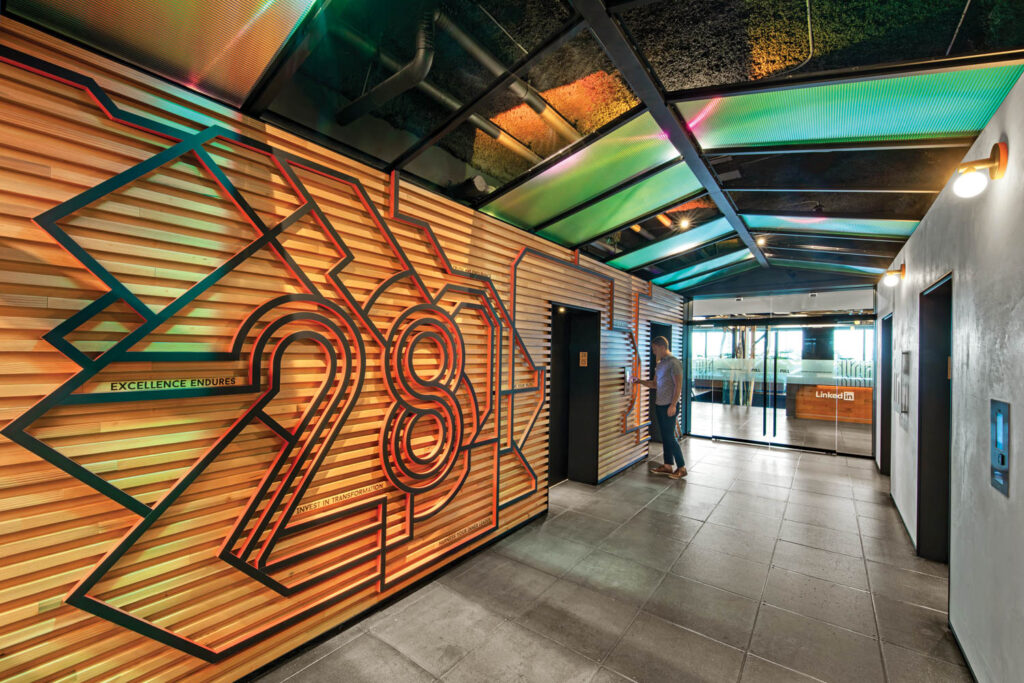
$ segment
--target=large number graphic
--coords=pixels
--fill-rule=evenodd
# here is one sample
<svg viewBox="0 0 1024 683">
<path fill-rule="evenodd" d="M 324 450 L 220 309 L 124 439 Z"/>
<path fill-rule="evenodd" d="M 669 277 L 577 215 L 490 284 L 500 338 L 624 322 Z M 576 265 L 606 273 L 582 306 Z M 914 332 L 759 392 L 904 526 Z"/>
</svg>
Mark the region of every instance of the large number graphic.
<svg viewBox="0 0 1024 683">
<path fill-rule="evenodd" d="M 69 379 L 5 427 L 3 434 L 137 516 L 128 533 L 80 575 L 67 603 L 209 662 L 229 656 L 330 606 L 411 582 L 455 552 L 498 528 L 501 510 L 538 493 L 538 479 L 523 451 L 544 403 L 544 374 L 532 361 L 509 313 L 488 277 L 455 269 L 429 226 L 399 212 L 398 176 L 391 176 L 389 217 L 386 221 L 358 179 L 218 126 L 187 130 L 120 109 L 92 80 L 3 47 L 0 60 L 86 92 L 108 119 L 165 138 L 163 150 L 36 217 L 35 221 L 99 282 L 97 297 L 44 336 L 78 368 Z M 131 231 L 111 232 L 101 250 L 83 233 L 92 213 L 133 194 L 140 183 L 174 172 L 173 184 L 199 187 L 227 251 L 219 261 L 188 245 L 156 237 L 139 253 L 183 259 L 189 267 L 161 281 L 157 267 L 131 269 L 117 261 L 117 251 L 132 252 Z M 98 419 L 105 413 L 117 415 L 104 453 L 64 447 L 52 426 Z M 259 174 L 281 199 L 276 213 L 248 197 L 241 173 Z M 81 330 L 98 328 L 116 313 L 118 332 L 90 345 L 77 341 Z M 142 441 L 132 431 L 143 427 L 164 437 Z M 110 250 L 119 233 L 127 242 Z"/>
</svg>

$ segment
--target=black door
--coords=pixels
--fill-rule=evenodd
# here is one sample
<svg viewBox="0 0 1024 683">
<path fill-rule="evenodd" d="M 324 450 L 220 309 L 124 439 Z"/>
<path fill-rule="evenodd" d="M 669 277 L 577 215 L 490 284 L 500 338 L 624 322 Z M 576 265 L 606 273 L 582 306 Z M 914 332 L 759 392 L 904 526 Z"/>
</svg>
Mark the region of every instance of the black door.
<svg viewBox="0 0 1024 683">
<path fill-rule="evenodd" d="M 879 435 L 879 464 L 880 472 L 884 475 L 890 475 L 891 453 L 892 392 L 893 383 L 892 352 L 893 318 L 891 314 L 881 320 L 880 340 L 879 379 L 880 390 L 879 394 L 880 410 L 880 418 L 878 423 Z"/>
<path fill-rule="evenodd" d="M 553 484 L 566 479 L 588 483 L 598 483 L 598 439 L 600 376 L 600 312 L 560 305 L 552 305 L 549 413 L 549 459 L 548 482 Z"/>
<path fill-rule="evenodd" d="M 651 424 L 649 428 L 652 441 L 659 443 L 661 442 L 661 438 L 655 418 L 655 392 L 652 390 L 647 392 L 649 396 L 649 411 L 648 413 Z M 669 342 L 671 350 L 672 340 L 672 326 L 662 323 L 650 322 L 650 341 L 659 336 L 665 337 Z M 652 351 L 648 347 L 647 352 L 649 356 L 649 379 L 655 379 L 655 368 L 657 361 Z M 684 387 L 688 385 L 684 382 Z"/>
<path fill-rule="evenodd" d="M 918 488 L 917 547 L 918 555 L 937 562 L 948 562 L 950 525 L 950 456 L 951 368 L 952 280 L 947 278 L 920 295 L 919 343 Z"/>
</svg>

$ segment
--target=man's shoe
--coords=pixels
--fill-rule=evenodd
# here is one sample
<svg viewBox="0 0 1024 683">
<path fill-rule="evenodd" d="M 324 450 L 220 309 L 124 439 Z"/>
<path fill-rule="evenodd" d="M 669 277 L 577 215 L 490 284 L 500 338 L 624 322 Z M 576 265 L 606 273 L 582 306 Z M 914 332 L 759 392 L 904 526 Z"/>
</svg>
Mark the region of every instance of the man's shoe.
<svg viewBox="0 0 1024 683">
<path fill-rule="evenodd" d="M 675 471 L 668 475 L 670 479 L 680 479 L 687 476 L 687 471 L 685 467 L 678 467 Z"/>
<path fill-rule="evenodd" d="M 669 465 L 663 465 L 656 468 L 649 469 L 650 473 L 658 475 L 663 475 L 672 476 L 674 473 L 672 467 Z"/>
</svg>

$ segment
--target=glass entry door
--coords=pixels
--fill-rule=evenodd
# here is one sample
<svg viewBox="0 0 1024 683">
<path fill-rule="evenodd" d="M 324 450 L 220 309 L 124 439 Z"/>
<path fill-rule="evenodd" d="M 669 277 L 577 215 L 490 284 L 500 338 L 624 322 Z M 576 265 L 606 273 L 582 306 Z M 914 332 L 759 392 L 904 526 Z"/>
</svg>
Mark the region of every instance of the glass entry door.
<svg viewBox="0 0 1024 683">
<path fill-rule="evenodd" d="M 748 441 L 784 446 L 801 447 L 855 455 L 870 455 L 874 364 L 874 330 L 872 325 L 800 324 L 754 325 L 733 324 L 692 328 L 691 337 L 690 434 Z"/>
</svg>

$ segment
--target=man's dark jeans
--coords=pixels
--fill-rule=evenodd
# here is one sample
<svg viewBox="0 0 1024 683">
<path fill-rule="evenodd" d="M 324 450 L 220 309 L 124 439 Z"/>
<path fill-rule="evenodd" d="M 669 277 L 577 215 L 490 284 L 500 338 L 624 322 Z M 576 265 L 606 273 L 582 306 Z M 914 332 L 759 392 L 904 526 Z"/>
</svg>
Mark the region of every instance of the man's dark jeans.
<svg viewBox="0 0 1024 683">
<path fill-rule="evenodd" d="M 681 449 L 675 435 L 675 428 L 678 411 L 675 416 L 668 416 L 669 405 L 655 405 L 655 411 L 656 419 L 664 450 L 664 462 L 670 466 L 674 462 L 677 467 L 684 467 L 685 463 Z"/>
</svg>

